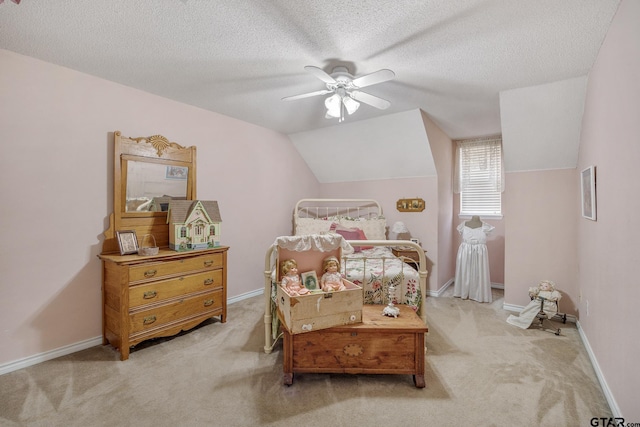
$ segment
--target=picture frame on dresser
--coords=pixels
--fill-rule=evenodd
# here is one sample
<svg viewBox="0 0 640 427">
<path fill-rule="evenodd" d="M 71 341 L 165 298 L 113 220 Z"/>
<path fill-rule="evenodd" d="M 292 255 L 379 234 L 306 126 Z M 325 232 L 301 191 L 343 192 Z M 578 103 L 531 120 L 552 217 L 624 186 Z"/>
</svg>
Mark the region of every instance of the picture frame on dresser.
<svg viewBox="0 0 640 427">
<path fill-rule="evenodd" d="M 135 230 L 125 230 L 123 231 L 116 231 L 116 235 L 121 255 L 136 254 L 138 251 L 138 245 L 137 236 Z"/>
</svg>

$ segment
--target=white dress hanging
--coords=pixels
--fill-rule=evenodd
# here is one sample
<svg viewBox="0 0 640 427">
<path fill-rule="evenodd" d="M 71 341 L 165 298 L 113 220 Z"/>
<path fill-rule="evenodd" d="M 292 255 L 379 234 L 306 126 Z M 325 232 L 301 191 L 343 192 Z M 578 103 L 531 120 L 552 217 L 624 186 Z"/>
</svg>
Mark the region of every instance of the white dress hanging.
<svg viewBox="0 0 640 427">
<path fill-rule="evenodd" d="M 488 253 L 486 244 L 487 236 L 495 227 L 483 222 L 481 226 L 476 228 L 469 228 L 464 221 L 456 228 L 462 237 L 462 242 L 458 250 L 456 262 L 456 269 L 454 289 L 454 297 L 459 297 L 463 299 L 470 299 L 480 302 L 492 302 L 491 288 Z"/>
</svg>

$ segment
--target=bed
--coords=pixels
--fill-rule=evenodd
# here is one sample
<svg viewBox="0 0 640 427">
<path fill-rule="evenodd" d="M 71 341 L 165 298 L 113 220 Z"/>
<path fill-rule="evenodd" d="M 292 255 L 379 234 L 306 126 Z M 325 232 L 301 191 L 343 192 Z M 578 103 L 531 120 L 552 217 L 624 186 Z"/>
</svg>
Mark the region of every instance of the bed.
<svg viewBox="0 0 640 427">
<path fill-rule="evenodd" d="M 380 205 L 377 201 L 369 199 L 302 199 L 296 203 L 293 218 L 294 236 L 321 236 L 329 234 L 338 234 L 342 236 L 347 245 L 340 250 L 341 271 L 346 279 L 362 287 L 364 304 L 388 304 L 388 286 L 395 285 L 395 303 L 408 305 L 417 311 L 425 323 L 424 299 L 426 295 L 426 258 L 420 246 L 407 240 L 386 240 L 387 224 Z M 275 291 L 278 285 L 277 272 L 278 251 L 291 243 L 293 237 L 281 236 L 268 248 L 265 258 L 265 344 L 264 351 L 270 353 L 281 334 L 275 312 Z M 414 249 L 420 257 L 416 268 L 412 267 L 404 258 L 393 255 L 392 248 Z M 307 247 L 315 244 L 316 240 L 303 239 Z"/>
</svg>

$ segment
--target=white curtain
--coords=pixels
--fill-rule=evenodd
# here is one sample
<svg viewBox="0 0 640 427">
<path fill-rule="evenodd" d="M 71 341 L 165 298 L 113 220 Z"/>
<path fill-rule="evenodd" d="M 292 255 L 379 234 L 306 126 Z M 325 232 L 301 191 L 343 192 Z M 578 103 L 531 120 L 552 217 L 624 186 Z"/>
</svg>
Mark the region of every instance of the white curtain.
<svg viewBox="0 0 640 427">
<path fill-rule="evenodd" d="M 488 180 L 490 184 L 490 190 L 504 192 L 504 168 L 502 158 L 502 142 L 501 138 L 492 138 L 490 139 L 484 139 L 464 140 L 456 142 L 456 149 L 454 175 L 454 192 L 459 193 L 465 190 L 472 180 L 482 174 L 483 180 Z"/>
</svg>

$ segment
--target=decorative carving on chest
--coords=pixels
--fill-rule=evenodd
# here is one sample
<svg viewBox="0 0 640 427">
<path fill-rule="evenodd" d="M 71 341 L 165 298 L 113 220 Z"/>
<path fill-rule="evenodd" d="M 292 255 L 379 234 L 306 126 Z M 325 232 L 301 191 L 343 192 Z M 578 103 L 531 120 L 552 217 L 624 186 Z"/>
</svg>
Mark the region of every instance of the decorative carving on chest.
<svg viewBox="0 0 640 427">
<path fill-rule="evenodd" d="M 361 355 L 363 351 L 363 347 L 357 344 L 348 344 L 344 346 L 343 351 L 345 355 L 354 357 L 357 356 Z"/>
</svg>

